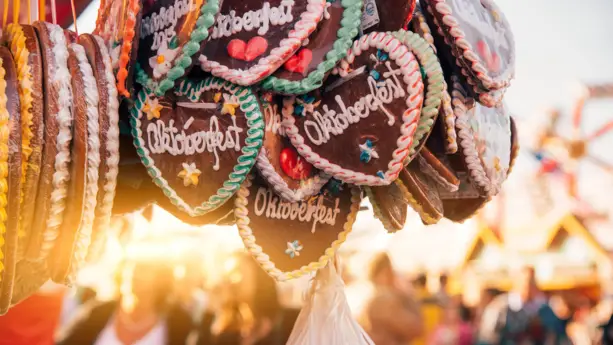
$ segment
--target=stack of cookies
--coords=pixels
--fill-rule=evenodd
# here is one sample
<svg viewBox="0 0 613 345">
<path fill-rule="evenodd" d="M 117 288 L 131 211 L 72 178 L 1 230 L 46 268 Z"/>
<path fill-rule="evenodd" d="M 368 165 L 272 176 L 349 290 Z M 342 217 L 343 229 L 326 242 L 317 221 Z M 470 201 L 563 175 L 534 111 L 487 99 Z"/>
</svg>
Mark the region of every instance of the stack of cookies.
<svg viewBox="0 0 613 345">
<path fill-rule="evenodd" d="M 10 24 L 3 32 L 0 44 L 0 204 L 1 225 L 0 236 L 0 314 L 36 290 L 49 279 L 61 283 L 69 283 L 85 259 L 88 251 L 108 226 L 113 204 L 119 156 L 118 99 L 110 56 L 102 38 L 87 34 L 78 36 L 56 25 L 44 22 L 36 22 L 32 25 Z"/>
</svg>

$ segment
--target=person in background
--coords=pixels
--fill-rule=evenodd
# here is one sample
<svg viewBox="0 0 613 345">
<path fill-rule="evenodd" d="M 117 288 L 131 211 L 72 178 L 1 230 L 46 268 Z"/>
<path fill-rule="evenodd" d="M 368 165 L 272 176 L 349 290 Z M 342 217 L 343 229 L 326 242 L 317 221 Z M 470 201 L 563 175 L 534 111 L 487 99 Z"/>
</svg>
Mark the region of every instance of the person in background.
<svg viewBox="0 0 613 345">
<path fill-rule="evenodd" d="M 54 341 L 54 333 L 59 322 L 62 306 L 64 296 L 68 290 L 63 286 L 49 282 L 40 288 L 38 292 L 13 307 L 4 315 L 0 317 L 0 345 L 52 345 Z"/>
<path fill-rule="evenodd" d="M 410 344 L 417 345 L 424 345 L 428 343 L 429 339 L 431 339 L 436 328 L 441 323 L 444 314 L 444 310 L 437 296 L 430 293 L 427 286 L 427 276 L 422 273 L 417 276 L 413 283 L 416 294 L 421 307 L 421 314 L 423 318 L 423 335 Z"/>
<path fill-rule="evenodd" d="M 493 345 L 520 345 L 524 344 L 537 345 L 558 345 L 563 343 L 557 340 L 554 328 L 548 320 L 553 313 L 544 294 L 537 288 L 534 269 L 528 266 L 522 269 L 518 277 L 514 280 L 516 284 L 511 292 L 498 296 L 485 308 L 479 327 L 479 343 Z"/>
<path fill-rule="evenodd" d="M 240 252 L 233 255 L 228 263 L 227 269 L 221 281 L 213 290 L 211 294 L 211 310 L 204 315 L 198 337 L 198 345 L 284 345 L 290 335 L 281 330 L 282 320 L 282 312 L 277 293 L 275 281 L 263 270 L 248 253 Z"/>
<path fill-rule="evenodd" d="M 602 326 L 602 345 L 613 345 L 613 314 L 608 321 L 607 323 Z"/>
<path fill-rule="evenodd" d="M 107 302 L 92 301 L 83 307 L 76 318 L 59 334 L 56 344 L 63 345 L 184 345 L 189 334 L 192 330 L 190 316 L 180 307 L 171 303 L 169 297 L 172 293 L 173 281 L 173 269 L 163 262 L 155 260 L 134 259 L 123 263 L 120 268 L 117 277 L 120 295 L 118 300 Z"/>
<path fill-rule="evenodd" d="M 580 298 L 580 300 L 567 327 L 568 335 L 572 341 L 572 345 L 590 345 L 595 343 L 595 326 L 593 329 L 590 321 L 591 302 L 586 298 Z"/>
<path fill-rule="evenodd" d="M 371 285 L 371 295 L 366 298 L 366 302 L 358 317 L 359 322 L 376 345 L 402 345 L 410 343 L 422 334 L 423 324 L 417 300 L 410 294 L 399 287 L 392 263 L 388 255 L 384 253 L 380 253 L 372 260 L 369 272 L 369 278 Z"/>
<path fill-rule="evenodd" d="M 443 306 L 445 306 L 451 302 L 451 299 L 449 293 L 449 289 L 448 282 L 449 278 L 447 274 L 443 273 L 439 276 L 439 288 L 437 292 L 436 297 L 439 303 Z"/>
<path fill-rule="evenodd" d="M 447 305 L 441 322 L 435 329 L 429 341 L 429 345 L 473 345 L 473 332 L 470 320 L 470 313 L 469 309 L 462 305 L 454 302 Z"/>
</svg>

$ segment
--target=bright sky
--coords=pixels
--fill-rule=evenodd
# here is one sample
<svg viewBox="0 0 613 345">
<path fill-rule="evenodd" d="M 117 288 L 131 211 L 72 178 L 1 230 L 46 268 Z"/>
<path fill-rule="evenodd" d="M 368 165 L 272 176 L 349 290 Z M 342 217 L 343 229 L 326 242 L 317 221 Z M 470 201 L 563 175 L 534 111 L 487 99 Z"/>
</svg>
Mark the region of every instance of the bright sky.
<svg viewBox="0 0 613 345">
<path fill-rule="evenodd" d="M 529 146 L 531 130 L 545 119 L 539 110 L 548 106 L 560 106 L 565 111 L 569 111 L 575 98 L 578 81 L 600 82 L 613 81 L 613 19 L 613 0 L 585 0 L 580 2 L 573 0 L 497 0 L 498 4 L 506 15 L 514 31 L 517 54 L 516 78 L 506 96 L 506 101 L 513 114 L 518 118 L 524 147 Z M 411 261 L 419 261 L 426 265 L 439 266 L 460 254 L 472 231 L 470 224 L 462 226 L 452 226 L 445 222 L 443 226 L 423 228 L 416 216 L 410 220 L 407 229 L 394 237 L 390 236 L 370 234 L 366 236 L 359 234 L 380 227 L 369 215 L 361 215 L 357 226 L 354 242 L 360 246 L 374 246 L 378 249 L 389 247 L 392 252 L 402 253 L 401 264 Z M 519 159 L 517 166 L 506 186 L 507 191 L 513 190 L 507 203 L 517 227 L 534 224 L 534 217 L 526 203 L 530 197 L 527 179 L 535 165 L 529 157 L 525 156 Z M 596 207 L 610 205 L 608 193 L 613 189 L 613 178 L 583 166 L 580 188 Z M 612 102 L 597 102 L 586 107 L 585 129 L 593 128 L 613 118 Z M 78 20 L 79 32 L 90 32 L 93 28 L 99 0 L 95 0 Z M 613 146 L 613 134 L 606 139 L 601 140 L 590 149 L 604 159 L 612 155 L 605 148 Z M 444 248 L 439 248 L 438 253 L 451 253 L 448 255 L 427 256 L 427 250 L 438 244 Z M 562 123 L 568 123 L 568 113 L 564 113 Z"/>
</svg>

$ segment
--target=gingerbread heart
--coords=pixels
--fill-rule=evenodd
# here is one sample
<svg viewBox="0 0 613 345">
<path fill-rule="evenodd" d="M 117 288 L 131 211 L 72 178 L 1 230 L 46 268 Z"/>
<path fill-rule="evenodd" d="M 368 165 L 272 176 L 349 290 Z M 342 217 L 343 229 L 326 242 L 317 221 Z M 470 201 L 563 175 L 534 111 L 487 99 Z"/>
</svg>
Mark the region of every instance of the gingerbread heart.
<svg viewBox="0 0 613 345">
<path fill-rule="evenodd" d="M 284 201 L 260 179 L 250 176 L 241 187 L 235 202 L 235 216 L 240 235 L 246 248 L 266 272 L 278 281 L 284 281 L 302 276 L 324 267 L 351 231 L 361 200 L 359 189 L 339 185 L 337 181 L 328 187 L 324 186 L 322 192 L 308 201 L 290 202 Z"/>
<path fill-rule="evenodd" d="M 324 12 L 324 17 L 317 30 L 303 43 L 304 47 L 300 50 L 285 63 L 284 67 L 277 70 L 274 74 L 262 81 L 261 86 L 266 89 L 283 94 L 301 94 L 309 92 L 320 87 L 336 65 L 346 54 L 358 33 L 363 4 L 363 0 L 327 0 Z"/>
<path fill-rule="evenodd" d="M 408 48 L 390 34 L 376 32 L 362 37 L 354 43 L 346 58 L 342 60 L 337 71 L 338 75 L 325 86 L 322 97 L 312 94 L 284 99 L 284 128 L 293 145 L 306 160 L 322 171 L 344 182 L 362 185 L 388 185 L 397 178 L 410 151 L 422 108 L 424 87 L 418 62 Z"/>
<path fill-rule="evenodd" d="M 282 199 L 293 202 L 301 201 L 319 192 L 323 185 L 329 180 L 329 176 L 316 169 L 301 156 L 297 152 L 288 139 L 281 124 L 281 115 L 279 108 L 278 100 L 269 93 L 265 93 L 261 98 L 262 107 L 266 123 L 263 148 L 258 156 L 257 167 L 262 176 Z"/>
<path fill-rule="evenodd" d="M 199 82 L 183 81 L 175 91 L 162 98 L 158 98 L 144 90 L 139 93 L 132 114 L 132 125 L 135 145 L 143 163 L 156 184 L 161 188 L 172 203 L 192 217 L 203 215 L 220 207 L 235 193 L 253 166 L 262 145 L 264 124 L 262 114 L 256 97 L 250 89 L 238 86 L 217 78 L 209 77 Z"/>
<path fill-rule="evenodd" d="M 403 229 L 407 219 L 408 209 L 408 201 L 406 197 L 408 194 L 406 187 L 400 180 L 396 180 L 395 182 L 387 186 L 381 186 L 365 188 L 369 200 L 372 206 L 375 218 L 379 219 L 383 225 L 384 229 L 389 232 L 393 233 Z"/>
<path fill-rule="evenodd" d="M 317 27 L 323 16 L 326 0 L 274 0 L 263 2 L 256 1 L 246 2 L 242 0 L 224 0 L 210 39 L 204 47 L 199 59 L 202 69 L 207 72 L 240 85 L 252 85 L 268 76 L 280 67 L 300 48 L 302 44 Z M 244 55 L 240 53 L 243 46 L 244 42 Z"/>
<path fill-rule="evenodd" d="M 158 0 L 156 1 L 146 1 L 143 5 L 138 54 L 137 81 L 142 84 L 154 90 L 158 96 L 162 96 L 169 90 L 175 86 L 175 82 L 190 70 L 194 62 L 192 57 L 201 50 L 206 41 L 219 9 L 219 0 Z"/>
<path fill-rule="evenodd" d="M 438 28 L 443 37 L 437 43 L 437 47 L 442 53 L 449 52 L 455 57 L 457 65 L 463 69 L 463 74 L 467 76 L 474 92 L 479 93 L 487 93 L 506 88 L 509 84 L 514 75 L 515 65 L 515 44 L 513 34 L 505 16 L 492 0 L 426 0 L 421 4 L 425 7 L 428 19 L 433 26 Z"/>
</svg>

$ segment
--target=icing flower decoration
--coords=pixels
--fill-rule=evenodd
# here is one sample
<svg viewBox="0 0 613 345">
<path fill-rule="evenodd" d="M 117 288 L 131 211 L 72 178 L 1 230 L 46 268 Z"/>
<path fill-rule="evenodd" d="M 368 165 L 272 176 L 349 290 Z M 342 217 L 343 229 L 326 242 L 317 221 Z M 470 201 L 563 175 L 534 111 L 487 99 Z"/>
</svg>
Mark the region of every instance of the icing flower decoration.
<svg viewBox="0 0 613 345">
<path fill-rule="evenodd" d="M 376 81 L 378 81 L 380 78 L 380 73 L 376 70 L 375 69 L 371 69 L 369 73 L 370 76 Z"/>
<path fill-rule="evenodd" d="M 380 50 L 377 50 L 376 56 L 379 62 L 385 62 L 389 57 L 388 53 L 385 52 L 379 49 Z"/>
<path fill-rule="evenodd" d="M 149 64 L 153 71 L 153 75 L 156 79 L 161 77 L 165 74 L 169 72 L 172 66 L 172 62 L 178 54 L 178 48 L 170 48 L 167 42 L 163 42 L 158 49 L 157 54 L 149 59 Z"/>
<path fill-rule="evenodd" d="M 199 178 L 201 171 L 197 169 L 195 163 L 182 163 L 183 169 L 178 175 L 178 177 L 183 179 L 183 183 L 185 187 L 192 185 L 197 186 L 199 182 Z"/>
<path fill-rule="evenodd" d="M 489 71 L 495 73 L 499 72 L 501 67 L 501 62 L 500 58 L 496 52 L 491 52 L 489 45 L 485 41 L 481 40 L 477 43 L 477 50 L 480 56 L 485 63 Z"/>
<path fill-rule="evenodd" d="M 367 139 L 364 143 L 359 145 L 360 151 L 361 151 L 360 156 L 360 160 L 364 163 L 368 163 L 373 158 L 377 159 L 379 158 L 378 154 L 374 148 L 373 149 L 373 144 L 371 140 Z"/>
<path fill-rule="evenodd" d="M 160 101 L 156 98 L 152 99 L 151 98 L 147 98 L 147 99 L 144 106 L 142 110 L 146 113 L 147 117 L 147 120 L 158 119 L 160 118 L 160 113 L 163 108 L 163 106 L 158 102 Z"/>
<path fill-rule="evenodd" d="M 338 195 L 343 189 L 341 181 L 337 180 L 338 179 L 331 178 L 327 184 L 324 193 L 327 194 L 334 196 Z"/>
<path fill-rule="evenodd" d="M 284 252 L 291 257 L 289 258 L 293 258 L 300 255 L 300 251 L 303 249 L 303 245 L 297 240 L 291 242 L 287 242 L 287 248 Z"/>
<path fill-rule="evenodd" d="M 295 98 L 293 113 L 294 115 L 304 117 L 308 113 L 313 113 L 315 109 L 322 102 L 320 101 L 315 102 L 315 97 L 311 95 L 303 95 Z"/>
<path fill-rule="evenodd" d="M 239 105 L 238 97 L 234 95 L 227 94 L 223 94 L 223 97 L 224 101 L 221 110 L 221 114 L 224 115 L 228 114 L 235 117 L 236 109 Z"/>
</svg>

